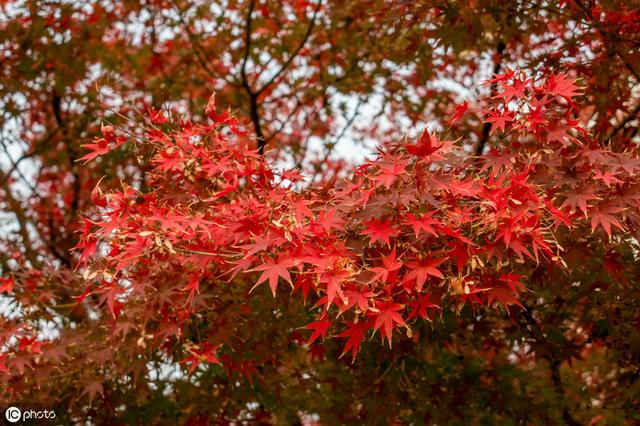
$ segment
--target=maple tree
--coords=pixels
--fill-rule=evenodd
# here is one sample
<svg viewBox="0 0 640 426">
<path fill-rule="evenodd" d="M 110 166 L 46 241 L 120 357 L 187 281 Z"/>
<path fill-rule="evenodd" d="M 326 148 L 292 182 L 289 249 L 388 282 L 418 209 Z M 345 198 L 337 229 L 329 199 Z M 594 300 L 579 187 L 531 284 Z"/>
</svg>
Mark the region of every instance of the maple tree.
<svg viewBox="0 0 640 426">
<path fill-rule="evenodd" d="M 638 421 L 640 390 L 639 306 L 640 166 L 638 123 L 640 111 L 640 8 L 622 1 L 498 2 L 487 0 L 467 3 L 361 1 L 343 2 L 246 0 L 53 3 L 32 0 L 0 2 L 2 168 L 0 196 L 4 210 L 0 247 L 2 319 L 0 369 L 4 405 L 34 404 L 54 410 L 61 422 L 189 424 L 345 424 L 378 423 L 632 424 Z"/>
</svg>

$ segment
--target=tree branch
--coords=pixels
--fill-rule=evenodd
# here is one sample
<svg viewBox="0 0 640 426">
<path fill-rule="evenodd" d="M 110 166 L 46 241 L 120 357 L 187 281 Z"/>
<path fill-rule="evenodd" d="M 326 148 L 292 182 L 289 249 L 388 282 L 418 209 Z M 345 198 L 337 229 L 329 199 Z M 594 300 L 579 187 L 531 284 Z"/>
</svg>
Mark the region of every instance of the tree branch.
<svg viewBox="0 0 640 426">
<path fill-rule="evenodd" d="M 195 53 L 196 58 L 202 67 L 209 76 L 215 78 L 220 78 L 224 79 L 226 83 L 234 86 L 238 83 L 231 81 L 226 77 L 216 72 L 209 64 L 206 59 L 207 53 L 205 49 L 199 41 L 198 37 L 190 27 L 184 16 L 186 11 L 181 9 L 176 1 L 172 0 L 171 3 L 177 11 L 179 21 L 184 28 Z M 224 9 L 222 15 L 224 17 Z"/>
<path fill-rule="evenodd" d="M 635 78 L 637 82 L 640 82 L 640 73 L 625 57 L 626 53 L 618 49 L 616 43 L 620 41 L 626 41 L 619 39 L 616 34 L 612 34 L 604 30 L 596 21 L 588 7 L 579 0 L 575 0 L 575 2 L 583 11 L 588 19 L 587 19 L 600 34 L 604 39 L 610 42 L 610 45 L 613 51 L 621 60 L 625 66 Z"/>
<path fill-rule="evenodd" d="M 257 100 L 258 97 L 256 92 L 254 92 L 248 80 L 246 68 L 250 53 L 251 47 L 252 21 L 252 16 L 255 6 L 255 0 L 252 0 L 249 5 L 247 15 L 245 29 L 245 49 L 240 72 L 242 84 L 249 97 L 249 115 L 254 127 L 257 140 L 257 147 L 259 155 L 263 155 L 266 142 L 264 135 L 261 128 L 259 109 L 259 106 Z"/>
<path fill-rule="evenodd" d="M 491 127 L 491 123 L 485 122 L 483 126 L 481 136 L 476 147 L 475 152 L 475 156 L 481 156 L 487 143 L 489 139 Z M 506 47 L 505 41 L 500 40 L 496 48 L 496 52 L 498 56 L 498 59 L 494 65 L 493 72 L 494 77 L 500 72 L 502 65 L 501 55 Z M 497 89 L 497 83 L 495 82 L 491 84 L 490 94 L 491 97 L 495 96 Z"/>
<path fill-rule="evenodd" d="M 1 175 L 5 174 L 0 171 L 0 175 L 2 182 L 1 186 L 5 193 L 5 199 L 11 211 L 16 217 L 19 226 L 18 231 L 22 240 L 23 246 L 25 250 L 25 255 L 34 268 L 41 268 L 41 262 L 38 260 L 36 251 L 34 250 L 28 228 L 28 220 L 27 215 L 21 204 L 13 195 L 10 187 L 6 179 Z"/>
<path fill-rule="evenodd" d="M 288 68 L 307 42 L 312 32 L 315 25 L 317 15 L 322 4 L 322 0 L 320 0 L 316 6 L 313 15 L 309 24 L 306 32 L 302 40 L 297 47 L 282 66 L 266 84 L 255 93 L 258 95 L 260 94 L 277 80 L 282 73 Z"/>
<path fill-rule="evenodd" d="M 287 70 L 309 39 L 315 25 L 317 14 L 322 4 L 322 0 L 318 1 L 311 20 L 303 38 L 296 48 L 277 72 L 260 88 L 254 91 L 249 82 L 246 69 L 250 54 L 251 48 L 252 20 L 252 15 L 255 8 L 255 0 L 252 0 L 249 4 L 246 21 L 245 30 L 245 49 L 241 69 L 240 71 L 242 84 L 249 97 L 249 115 L 254 127 L 257 140 L 257 149 L 259 154 L 263 155 L 268 140 L 265 136 L 262 129 L 258 100 L 259 96 L 268 88 Z"/>
<path fill-rule="evenodd" d="M 640 101 L 632 110 L 631 110 L 627 116 L 623 118 L 620 122 L 610 129 L 604 137 L 604 144 L 608 144 L 611 138 L 612 138 L 621 130 L 632 120 L 640 113 Z"/>
</svg>

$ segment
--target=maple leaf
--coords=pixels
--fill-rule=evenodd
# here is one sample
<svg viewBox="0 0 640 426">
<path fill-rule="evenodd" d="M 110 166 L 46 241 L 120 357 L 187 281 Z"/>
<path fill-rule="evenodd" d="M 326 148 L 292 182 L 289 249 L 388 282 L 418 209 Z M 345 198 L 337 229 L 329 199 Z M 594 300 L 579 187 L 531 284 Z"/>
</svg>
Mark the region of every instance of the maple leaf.
<svg viewBox="0 0 640 426">
<path fill-rule="evenodd" d="M 345 222 L 340 216 L 336 209 L 329 209 L 320 211 L 317 218 L 311 225 L 312 230 L 317 234 L 322 233 L 329 233 L 333 229 L 341 229 Z M 317 232 L 316 229 L 322 230 L 324 232 Z"/>
<path fill-rule="evenodd" d="M 307 329 L 314 330 L 307 342 L 307 346 L 311 344 L 320 337 L 324 340 L 329 329 L 332 323 L 326 315 L 323 315 L 319 320 L 309 324 L 304 327 Z"/>
<path fill-rule="evenodd" d="M 430 160 L 437 161 L 444 159 L 442 155 L 438 154 L 434 155 L 439 150 L 445 152 L 452 146 L 452 141 L 439 141 L 435 135 L 429 133 L 425 130 L 421 135 L 416 145 L 406 145 L 407 152 L 418 157 L 426 157 L 431 156 Z"/>
<path fill-rule="evenodd" d="M 607 205 L 600 205 L 590 211 L 592 232 L 594 232 L 599 224 L 605 231 L 610 238 L 611 236 L 611 225 L 619 229 L 623 229 L 623 227 L 614 214 L 619 213 L 626 209 L 622 207 L 615 207 Z"/>
<path fill-rule="evenodd" d="M 440 309 L 440 307 L 436 304 L 431 301 L 431 294 L 424 294 L 419 296 L 419 298 L 410 304 L 411 308 L 411 312 L 408 319 L 416 318 L 414 317 L 419 316 L 424 319 L 429 320 L 427 309 Z"/>
<path fill-rule="evenodd" d="M 298 274 L 294 286 L 294 291 L 299 289 L 302 291 L 304 304 L 306 304 L 308 295 L 310 290 L 314 288 L 313 281 L 311 275 L 305 274 Z"/>
<path fill-rule="evenodd" d="M 195 293 L 199 292 L 200 281 L 200 277 L 198 275 L 194 275 L 190 280 L 183 290 L 188 291 L 189 291 L 188 302 L 189 303 L 191 303 L 194 297 Z"/>
<path fill-rule="evenodd" d="M 396 324 L 403 326 L 408 327 L 404 320 L 402 318 L 398 311 L 404 308 L 403 305 L 391 302 L 382 302 L 376 301 L 376 308 L 380 311 L 375 315 L 374 332 L 382 327 L 381 334 L 382 339 L 386 338 L 391 348 L 392 342 L 392 336 L 393 330 Z"/>
<path fill-rule="evenodd" d="M 387 189 L 394 183 L 396 178 L 401 175 L 406 174 L 406 166 L 409 160 L 399 160 L 395 158 L 390 162 L 381 165 L 378 173 L 374 179 L 377 182 L 381 182 Z"/>
<path fill-rule="evenodd" d="M 597 200 L 600 198 L 595 195 L 592 188 L 588 188 L 581 191 L 579 191 L 568 193 L 562 193 L 566 198 L 560 207 L 561 209 L 568 205 L 571 209 L 575 209 L 577 206 L 586 216 L 589 207 L 587 203 L 592 200 Z"/>
<path fill-rule="evenodd" d="M 97 381 L 93 381 L 84 385 L 83 389 L 79 397 L 85 396 L 83 395 L 88 395 L 89 399 L 89 403 L 90 405 L 95 398 L 99 393 L 102 397 L 104 394 L 104 388 L 102 382 Z"/>
<path fill-rule="evenodd" d="M 327 302 L 327 306 L 331 305 L 336 295 L 338 295 L 342 301 L 346 301 L 341 285 L 345 281 L 350 277 L 350 273 L 345 270 L 340 270 L 336 271 L 333 271 L 323 275 L 320 281 L 323 283 L 326 283 Z"/>
<path fill-rule="evenodd" d="M 338 337 L 343 337 L 348 338 L 344 348 L 340 357 L 344 356 L 350 349 L 352 352 L 352 361 L 355 361 L 355 358 L 360 347 L 360 345 L 365 336 L 367 331 L 370 327 L 368 322 L 361 321 L 359 322 L 349 322 L 345 325 L 347 325 L 348 329 L 339 334 Z"/>
<path fill-rule="evenodd" d="M 264 264 L 250 270 L 251 271 L 263 271 L 256 284 L 251 288 L 250 293 L 256 287 L 265 281 L 268 280 L 274 298 L 276 295 L 276 290 L 279 278 L 281 277 L 290 284 L 292 284 L 290 273 L 287 268 L 291 267 L 296 263 L 292 260 L 281 256 L 277 262 L 268 257 Z"/>
<path fill-rule="evenodd" d="M 638 172 L 640 169 L 640 159 L 632 157 L 632 156 L 619 153 L 613 153 L 609 153 L 613 160 L 613 166 L 615 166 L 615 170 L 622 169 L 631 175 Z"/>
<path fill-rule="evenodd" d="M 299 170 L 293 169 L 288 169 L 290 170 L 286 170 L 282 171 L 280 175 L 282 180 L 287 180 L 293 183 L 295 183 L 300 182 L 305 180 L 305 177 L 301 174 Z"/>
<path fill-rule="evenodd" d="M 183 160 L 183 158 L 180 151 L 177 150 L 173 147 L 171 147 L 166 150 L 158 152 L 160 153 L 153 159 L 155 163 L 160 165 L 161 170 L 166 171 L 175 170 L 173 169 L 179 170 Z"/>
<path fill-rule="evenodd" d="M 391 225 L 391 220 L 388 218 L 383 221 L 374 218 L 374 219 L 365 222 L 366 229 L 360 233 L 363 235 L 368 235 L 372 244 L 379 241 L 385 244 L 390 244 L 390 237 L 395 236 L 399 234 L 399 230 Z"/>
<path fill-rule="evenodd" d="M 593 175 L 594 173 L 594 178 L 599 180 L 603 182 L 607 187 L 611 187 L 611 185 L 616 184 L 622 183 L 622 180 L 618 179 L 616 173 L 609 170 L 594 170 Z"/>
<path fill-rule="evenodd" d="M 210 97 L 206 106 L 205 110 L 205 114 L 211 119 L 215 121 L 216 115 L 216 94 L 217 93 L 213 92 Z"/>
<path fill-rule="evenodd" d="M 12 293 L 15 286 L 15 282 L 13 278 L 11 277 L 7 277 L 9 278 L 0 278 L 0 293 Z"/>
<path fill-rule="evenodd" d="M 579 88 L 574 84 L 577 80 L 568 78 L 566 74 L 553 74 L 548 77 L 545 86 L 547 92 L 558 95 L 570 100 L 574 97 L 579 94 Z"/>
<path fill-rule="evenodd" d="M 468 101 L 464 101 L 461 105 L 457 105 L 455 108 L 454 112 L 448 122 L 448 124 L 451 124 L 457 121 L 468 111 L 469 107 Z"/>
<path fill-rule="evenodd" d="M 374 277 L 371 280 L 371 282 L 378 281 L 382 282 L 386 282 L 390 272 L 396 271 L 400 269 L 402 265 L 402 261 L 396 258 L 396 248 L 394 247 L 391 252 L 388 256 L 382 256 L 383 266 L 370 268 L 371 271 L 375 273 Z"/>
<path fill-rule="evenodd" d="M 179 362 L 182 363 L 190 363 L 191 365 L 189 370 L 189 374 L 192 374 L 199 365 L 204 362 L 217 364 L 221 364 L 221 363 L 216 354 L 217 350 L 219 349 L 220 345 L 215 346 L 208 342 L 206 342 L 200 347 L 193 347 L 189 349 L 191 355 Z"/>
<path fill-rule="evenodd" d="M 267 251 L 272 244 L 278 246 L 287 240 L 283 238 L 275 235 L 271 233 L 267 233 L 265 236 L 257 235 L 253 237 L 254 243 L 243 245 L 237 247 L 247 250 L 244 254 L 245 258 L 249 258 L 258 252 Z"/>
<path fill-rule="evenodd" d="M 223 111 L 218 114 L 217 111 L 216 98 L 216 94 L 217 93 L 213 92 L 208 101 L 205 110 L 205 114 L 217 125 L 227 125 L 234 134 L 241 136 L 245 136 L 248 134 L 242 129 L 238 128 L 238 121 L 233 117 L 229 111 Z"/>
<path fill-rule="evenodd" d="M 369 306 L 369 300 L 378 294 L 371 291 L 353 290 L 350 289 L 343 292 L 348 302 L 340 307 L 340 312 L 344 312 L 348 310 L 357 305 L 359 310 L 362 312 L 366 312 Z"/>
<path fill-rule="evenodd" d="M 500 85 L 503 89 L 503 91 L 494 96 L 493 99 L 502 98 L 505 103 L 510 102 L 514 97 L 519 99 L 525 97 L 524 89 L 528 86 L 529 80 L 527 79 L 516 78 L 511 84 L 505 84 L 504 81 Z"/>
<path fill-rule="evenodd" d="M 437 234 L 432 225 L 438 225 L 439 221 L 435 219 L 432 219 L 432 216 L 437 212 L 433 211 L 424 214 L 419 217 L 412 213 L 408 213 L 403 223 L 412 227 L 416 238 L 418 237 L 421 231 L 423 231 L 431 235 L 436 236 Z"/>
<path fill-rule="evenodd" d="M 98 157 L 99 156 L 109 152 L 112 148 L 112 144 L 111 144 L 106 140 L 102 138 L 96 139 L 96 143 L 91 143 L 82 145 L 82 147 L 91 150 L 91 152 L 78 159 L 78 161 L 83 161 L 86 163 Z"/>
<path fill-rule="evenodd" d="M 571 220 L 570 216 L 566 213 L 560 210 L 555 208 L 553 202 L 553 200 L 550 196 L 545 202 L 546 209 L 560 222 L 555 224 L 557 228 L 562 223 L 568 227 L 572 226 L 571 225 Z"/>
<path fill-rule="evenodd" d="M 516 294 L 527 287 L 521 282 L 523 276 L 513 273 L 500 274 L 499 280 L 505 282 L 510 288 Z"/>
<path fill-rule="evenodd" d="M 481 289 L 487 292 L 486 293 L 487 300 L 490 305 L 500 304 L 508 309 L 510 305 L 516 305 L 522 307 L 522 305 L 516 297 L 516 293 L 509 287 L 504 285 L 496 285 L 488 289 Z"/>
<path fill-rule="evenodd" d="M 491 145 L 488 152 L 482 157 L 484 162 L 483 166 L 483 170 L 485 170 L 490 167 L 491 167 L 494 173 L 500 172 L 504 168 L 508 170 L 512 169 L 515 161 L 515 157 L 510 153 L 506 151 L 499 151 Z"/>
<path fill-rule="evenodd" d="M 489 116 L 485 118 L 485 122 L 492 123 L 491 129 L 491 133 L 498 129 L 504 132 L 506 124 L 513 121 L 514 117 L 512 112 L 508 111 L 501 112 L 499 111 L 489 111 Z"/>
<path fill-rule="evenodd" d="M 516 71 L 509 68 L 507 68 L 504 73 L 498 74 L 497 74 L 491 79 L 486 82 L 486 84 L 497 83 L 499 83 L 507 81 L 511 79 L 516 75 Z"/>
<path fill-rule="evenodd" d="M 412 270 L 406 274 L 405 281 L 416 280 L 417 291 L 421 291 L 422 287 L 429 276 L 433 276 L 439 278 L 444 279 L 443 275 L 436 267 L 445 261 L 446 259 L 425 258 L 425 259 L 409 262 L 405 265 Z"/>
<path fill-rule="evenodd" d="M 163 112 L 156 109 L 152 107 L 148 107 L 147 112 L 149 116 L 152 123 L 157 124 L 162 124 L 167 122 L 168 121 L 167 117 L 163 114 Z"/>
<path fill-rule="evenodd" d="M 554 127 L 548 129 L 546 139 L 547 143 L 556 142 L 556 141 L 566 145 L 567 140 L 575 143 L 579 146 L 581 144 L 579 140 L 568 133 L 568 130 L 572 130 L 572 127 L 562 125 Z"/>
<path fill-rule="evenodd" d="M 41 346 L 45 343 L 44 342 L 38 341 L 36 337 L 22 337 L 18 342 L 18 350 L 25 351 L 36 354 L 41 354 L 42 352 Z"/>
</svg>

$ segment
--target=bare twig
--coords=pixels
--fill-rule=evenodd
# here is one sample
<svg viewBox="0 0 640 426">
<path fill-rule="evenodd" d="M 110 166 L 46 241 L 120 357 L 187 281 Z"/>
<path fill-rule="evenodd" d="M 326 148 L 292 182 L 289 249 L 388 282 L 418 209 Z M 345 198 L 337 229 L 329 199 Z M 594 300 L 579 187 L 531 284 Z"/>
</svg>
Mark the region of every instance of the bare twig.
<svg viewBox="0 0 640 426">
<path fill-rule="evenodd" d="M 608 131 L 603 140 L 605 144 L 608 144 L 610 140 L 632 120 L 637 117 L 640 112 L 640 101 L 636 106 L 630 110 L 626 117 L 625 117 L 618 123 Z"/>
<path fill-rule="evenodd" d="M 316 6 L 312 17 L 309 24 L 306 32 L 303 38 L 297 47 L 292 53 L 287 60 L 282 66 L 263 87 L 259 89 L 256 93 L 258 95 L 261 93 L 277 80 L 284 71 L 290 66 L 293 61 L 298 55 L 309 39 L 315 25 L 317 15 L 319 11 L 322 4 L 322 0 L 320 0 Z"/>
</svg>

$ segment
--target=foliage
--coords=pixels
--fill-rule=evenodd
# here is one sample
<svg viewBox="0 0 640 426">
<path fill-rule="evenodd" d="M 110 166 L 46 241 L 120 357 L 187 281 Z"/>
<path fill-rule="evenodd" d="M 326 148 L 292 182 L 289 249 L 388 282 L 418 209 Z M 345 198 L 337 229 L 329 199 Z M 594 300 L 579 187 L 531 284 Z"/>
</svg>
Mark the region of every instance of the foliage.
<svg viewBox="0 0 640 426">
<path fill-rule="evenodd" d="M 5 51 L 1 73 L 3 167 L 0 178 L 5 221 L 0 239 L 3 307 L 0 366 L 5 405 L 31 404 L 55 410 L 61 422 L 187 424 L 233 423 L 632 424 L 639 421 L 640 373 L 638 289 L 640 217 L 640 158 L 638 147 L 640 9 L 623 2 L 480 2 L 456 3 L 362 1 L 342 2 L 233 0 L 216 2 L 178 1 L 55 3 L 35 1 L 1 3 L 0 41 Z"/>
</svg>

